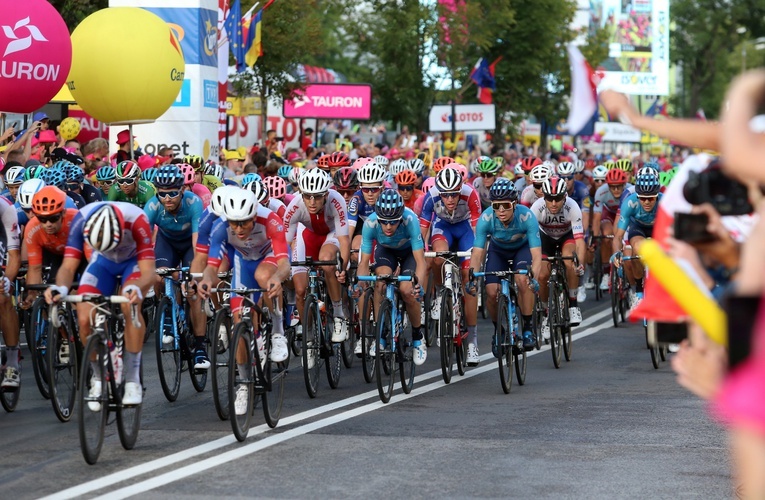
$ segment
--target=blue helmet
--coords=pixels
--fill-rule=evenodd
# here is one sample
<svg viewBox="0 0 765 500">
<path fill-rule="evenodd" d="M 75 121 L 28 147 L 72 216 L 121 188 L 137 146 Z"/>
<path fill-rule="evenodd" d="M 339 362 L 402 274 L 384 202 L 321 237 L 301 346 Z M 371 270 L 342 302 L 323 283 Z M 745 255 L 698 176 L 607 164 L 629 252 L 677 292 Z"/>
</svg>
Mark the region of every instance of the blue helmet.
<svg viewBox="0 0 765 500">
<path fill-rule="evenodd" d="M 114 181 L 116 177 L 115 169 L 111 166 L 107 165 L 99 168 L 96 172 L 96 180 L 100 182 L 109 181 Z"/>
<path fill-rule="evenodd" d="M 157 189 L 179 189 L 183 187 L 185 178 L 179 167 L 176 165 L 165 165 L 157 169 L 153 182 Z"/>
<path fill-rule="evenodd" d="M 280 166 L 277 172 L 277 176 L 285 180 L 285 181 L 288 179 L 289 175 L 292 170 L 292 166 L 290 165 Z"/>
<path fill-rule="evenodd" d="M 43 173 L 41 179 L 47 184 L 45 185 L 54 186 L 62 190 L 66 190 L 66 183 L 67 179 L 66 175 L 63 170 L 52 168 L 45 169 Z"/>
<path fill-rule="evenodd" d="M 85 178 L 84 171 L 78 166 L 71 163 L 64 167 L 64 172 L 69 183 L 73 183 L 79 184 L 83 182 Z"/>
<path fill-rule="evenodd" d="M 645 173 L 637 176 L 635 184 L 635 191 L 638 196 L 653 196 L 659 193 L 661 186 L 659 176 L 658 174 L 649 174 Z"/>
<path fill-rule="evenodd" d="M 158 170 L 157 168 L 149 168 L 142 172 L 141 179 L 151 183 L 153 183 L 154 180 Z"/>
<path fill-rule="evenodd" d="M 255 173 L 247 173 L 242 177 L 241 181 L 241 185 L 243 186 L 247 184 L 249 184 L 256 181 L 260 181 L 261 179 L 260 175 L 259 175 Z"/>
<path fill-rule="evenodd" d="M 391 189 L 387 189 L 379 197 L 375 205 L 375 212 L 378 218 L 384 220 L 391 220 L 400 219 L 403 215 L 405 207 L 404 201 L 400 194 L 395 190 Z"/>
<path fill-rule="evenodd" d="M 638 173 L 642 173 L 643 169 L 649 168 L 658 173 L 662 170 L 657 162 L 649 161 L 650 162 L 645 162 L 643 166 Z"/>
<path fill-rule="evenodd" d="M 61 170 L 66 172 L 67 169 L 71 166 L 73 166 L 73 164 L 67 160 L 60 160 L 52 164 L 51 169 Z"/>
<path fill-rule="evenodd" d="M 497 178 L 490 188 L 489 193 L 492 201 L 517 201 L 518 195 L 517 191 L 513 182 L 505 178 Z"/>
</svg>

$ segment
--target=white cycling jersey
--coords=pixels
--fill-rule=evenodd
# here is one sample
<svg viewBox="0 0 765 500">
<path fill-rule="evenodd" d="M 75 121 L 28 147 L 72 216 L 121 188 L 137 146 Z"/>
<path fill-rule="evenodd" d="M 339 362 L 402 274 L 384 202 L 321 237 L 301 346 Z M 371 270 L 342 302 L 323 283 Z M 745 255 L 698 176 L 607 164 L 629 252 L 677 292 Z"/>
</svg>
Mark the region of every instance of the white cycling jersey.
<svg viewBox="0 0 765 500">
<path fill-rule="evenodd" d="M 520 197 L 520 203 L 525 206 L 530 207 L 540 198 L 536 194 L 533 185 L 527 185 L 523 190 Z"/>
<path fill-rule="evenodd" d="M 327 196 L 324 207 L 318 214 L 311 214 L 306 207 L 302 196 L 296 196 L 288 206 L 284 219 L 284 223 L 287 228 L 287 242 L 291 243 L 295 238 L 299 224 L 303 224 L 308 230 L 318 235 L 326 235 L 333 233 L 337 236 L 348 236 L 349 230 L 346 203 L 343 197 L 337 191 L 329 190 Z"/>
<path fill-rule="evenodd" d="M 569 231 L 573 232 L 574 239 L 583 238 L 583 226 L 581 210 L 576 202 L 568 196 L 566 200 L 560 211 L 556 214 L 551 213 L 547 208 L 544 198 L 540 198 L 532 205 L 531 210 L 538 220 L 540 231 L 551 238 L 558 239 L 564 237 Z"/>
</svg>

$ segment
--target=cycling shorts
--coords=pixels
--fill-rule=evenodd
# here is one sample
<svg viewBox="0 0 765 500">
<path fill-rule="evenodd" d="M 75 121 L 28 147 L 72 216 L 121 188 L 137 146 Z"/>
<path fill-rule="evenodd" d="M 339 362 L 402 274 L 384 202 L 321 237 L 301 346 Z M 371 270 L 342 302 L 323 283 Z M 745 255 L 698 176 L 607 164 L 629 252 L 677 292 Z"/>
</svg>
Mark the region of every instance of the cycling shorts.
<svg viewBox="0 0 765 500">
<path fill-rule="evenodd" d="M 170 268 L 176 268 L 179 264 L 183 267 L 189 266 L 194 256 L 194 249 L 191 238 L 185 241 L 179 241 L 173 240 L 166 236 L 158 230 L 155 245 L 156 267 L 159 268 L 165 267 Z"/>
<path fill-rule="evenodd" d="M 472 251 L 475 236 L 471 222 L 467 220 L 454 224 L 449 223 L 438 218 L 432 227 L 431 242 L 442 241 L 446 241 L 450 251 Z M 470 266 L 469 258 L 461 258 L 462 268 L 466 270 Z"/>
<path fill-rule="evenodd" d="M 527 244 L 518 249 L 512 250 L 502 249 L 491 243 L 489 244 L 485 266 L 485 272 L 490 272 L 505 271 L 509 269 L 508 263 L 509 259 L 513 261 L 512 268 L 513 271 L 524 269 L 531 264 L 532 260 L 529 244 Z M 496 276 L 490 275 L 485 277 L 485 284 L 499 284 L 500 278 Z"/>
<path fill-rule="evenodd" d="M 394 272 L 400 267 L 399 275 L 414 275 L 416 268 L 416 262 L 412 252 L 411 248 L 401 249 L 396 249 L 388 248 L 378 245 L 374 251 L 375 262 L 374 267 L 375 269 L 381 266 L 388 267 Z"/>
<path fill-rule="evenodd" d="M 334 230 L 326 235 L 319 235 L 301 225 L 298 230 L 294 243 L 292 255 L 292 262 L 303 261 L 308 257 L 318 261 L 321 248 L 326 245 L 333 245 L 339 250 L 340 244 Z M 305 273 L 309 270 L 303 266 L 296 266 L 292 268 L 292 275 L 301 273 Z"/>
<path fill-rule="evenodd" d="M 573 233 L 571 230 L 558 239 L 555 239 L 540 231 L 541 243 L 541 251 L 544 256 L 554 256 L 558 250 L 562 250 L 563 246 L 570 244 L 575 244 Z"/>
<path fill-rule="evenodd" d="M 616 218 L 616 214 L 605 207 L 603 207 L 601 214 L 601 224 L 606 221 L 608 221 L 612 224 L 615 224 Z"/>
<path fill-rule="evenodd" d="M 259 288 L 260 286 L 255 277 L 255 273 L 261 263 L 271 265 L 276 268 L 277 264 L 276 260 L 272 253 L 260 260 L 246 260 L 236 251 L 233 257 L 233 270 L 231 284 L 232 289 L 240 287 L 247 288 Z M 230 301 L 232 312 L 237 312 L 241 309 L 243 301 L 242 296 L 232 293 Z M 257 303 L 260 297 L 260 293 L 255 293 L 252 297 L 253 301 Z"/>
<path fill-rule="evenodd" d="M 140 277 L 140 271 L 138 265 L 137 257 L 133 257 L 121 263 L 117 263 L 110 260 L 99 254 L 94 254 L 94 258 L 87 266 L 80 279 L 79 286 L 77 290 L 79 294 L 90 293 L 94 293 L 104 295 L 111 295 L 116 292 L 117 280 L 118 276 L 121 276 L 119 283 L 123 287 L 127 281 L 136 280 Z"/>
<path fill-rule="evenodd" d="M 640 236 L 644 238 L 652 238 L 653 226 L 645 226 L 637 224 L 629 224 L 627 232 L 628 236 L 627 240 L 631 240 L 633 237 Z"/>
</svg>

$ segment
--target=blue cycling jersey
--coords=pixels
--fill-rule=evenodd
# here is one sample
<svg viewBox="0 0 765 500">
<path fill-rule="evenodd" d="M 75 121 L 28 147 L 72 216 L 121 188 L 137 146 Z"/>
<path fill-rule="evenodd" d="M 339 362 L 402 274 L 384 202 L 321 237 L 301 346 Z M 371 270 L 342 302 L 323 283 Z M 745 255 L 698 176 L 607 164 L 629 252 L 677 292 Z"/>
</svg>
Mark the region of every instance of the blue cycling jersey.
<svg viewBox="0 0 765 500">
<path fill-rule="evenodd" d="M 541 246 L 539 227 L 537 219 L 528 207 L 516 205 L 512 220 L 506 225 L 497 218 L 492 207 L 487 208 L 482 214 L 476 227 L 476 236 L 473 244 L 473 248 L 485 248 L 487 236 L 491 235 L 491 243 L 499 248 L 509 250 L 516 250 L 526 245 L 533 249 Z"/>
<path fill-rule="evenodd" d="M 589 190 L 585 184 L 579 181 L 574 181 L 573 191 L 567 195 L 574 200 L 578 205 L 580 209 L 584 208 L 583 205 L 584 201 L 589 197 Z"/>
<path fill-rule="evenodd" d="M 358 190 L 353 196 L 348 205 L 348 220 L 349 224 L 353 224 L 355 226 L 359 226 L 358 221 L 361 220 L 362 224 L 374 211 L 374 204 L 370 205 L 365 200 L 361 190 Z"/>
<path fill-rule="evenodd" d="M 173 214 L 169 213 L 156 196 L 152 197 L 146 204 L 144 208 L 151 228 L 158 226 L 162 235 L 168 238 L 181 241 L 190 239 L 193 233 L 198 233 L 199 222 L 203 211 L 203 205 L 201 199 L 193 193 L 187 191 L 183 193 L 183 197 L 181 203 L 177 212 Z"/>
<path fill-rule="evenodd" d="M 659 204 L 662 198 L 662 194 L 658 194 L 658 199 L 650 212 L 646 212 L 640 202 L 636 193 L 631 193 L 623 202 L 620 211 L 620 216 L 617 227 L 619 229 L 626 230 L 631 223 L 643 227 L 652 227 L 655 222 Z"/>
<path fill-rule="evenodd" d="M 418 218 L 412 210 L 405 208 L 402 219 L 393 235 L 388 236 L 383 233 L 382 226 L 378 221 L 377 217 L 374 213 L 367 218 L 363 226 L 362 235 L 361 252 L 367 254 L 371 254 L 374 240 L 378 245 L 388 248 L 399 250 L 411 248 L 412 251 L 420 250 L 424 249 L 424 243 L 422 237 Z"/>
</svg>

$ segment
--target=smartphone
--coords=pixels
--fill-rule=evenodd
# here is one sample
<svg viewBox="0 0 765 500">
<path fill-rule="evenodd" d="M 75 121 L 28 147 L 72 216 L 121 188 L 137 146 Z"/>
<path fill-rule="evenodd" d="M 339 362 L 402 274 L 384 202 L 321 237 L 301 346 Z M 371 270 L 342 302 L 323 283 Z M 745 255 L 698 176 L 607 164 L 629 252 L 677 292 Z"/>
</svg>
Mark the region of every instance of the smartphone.
<svg viewBox="0 0 765 500">
<path fill-rule="evenodd" d="M 674 237 L 679 240 L 689 243 L 709 243 L 715 241 L 716 237 L 707 231 L 707 227 L 709 223 L 708 215 L 704 214 L 676 213 L 674 221 Z"/>
<path fill-rule="evenodd" d="M 757 315 L 762 301 L 761 297 L 757 296 L 750 297 L 744 296 L 729 296 L 725 302 L 725 308 L 727 315 L 729 371 L 737 365 L 749 357 L 751 350 L 751 341 L 754 329 L 757 319 Z"/>
<path fill-rule="evenodd" d="M 688 337 L 688 330 L 687 323 L 679 323 L 657 322 L 649 321 L 647 331 L 647 341 L 650 346 L 673 344 L 678 344 Z"/>
</svg>

